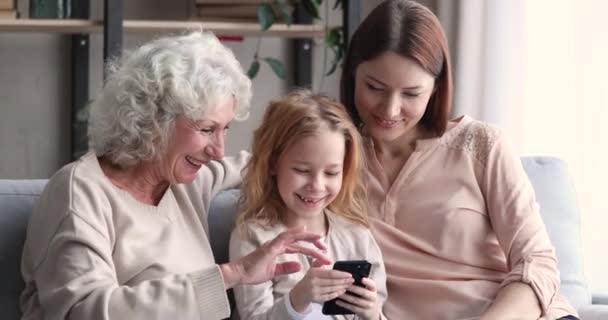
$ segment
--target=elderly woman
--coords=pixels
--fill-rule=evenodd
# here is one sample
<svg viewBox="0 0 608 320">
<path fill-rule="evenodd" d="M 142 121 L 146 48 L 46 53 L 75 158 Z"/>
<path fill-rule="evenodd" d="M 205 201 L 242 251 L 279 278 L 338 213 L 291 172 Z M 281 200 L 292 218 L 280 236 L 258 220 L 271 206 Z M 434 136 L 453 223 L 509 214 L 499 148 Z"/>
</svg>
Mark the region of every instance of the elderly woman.
<svg viewBox="0 0 608 320">
<path fill-rule="evenodd" d="M 58 171 L 49 182 L 30 221 L 22 262 L 22 271 L 26 286 L 21 299 L 23 319 L 219 319 L 231 315 L 225 290 L 239 284 L 264 282 L 275 276 L 298 271 L 297 262 L 276 263 L 277 256 L 284 253 L 300 252 L 329 263 L 328 258 L 307 246 L 297 245 L 302 239 L 325 249 L 318 236 L 296 228 L 286 231 L 242 259 L 221 265 L 215 264 L 208 237 L 207 211 L 210 201 L 220 190 L 236 186 L 240 181 L 240 172 L 247 159 L 247 154 L 223 159 L 225 135 L 231 120 L 247 117 L 250 97 L 250 83 L 232 53 L 212 35 L 201 32 L 183 36 L 158 39 L 140 47 L 116 65 L 100 96 L 91 105 L 89 135 L 92 151 Z"/>
</svg>

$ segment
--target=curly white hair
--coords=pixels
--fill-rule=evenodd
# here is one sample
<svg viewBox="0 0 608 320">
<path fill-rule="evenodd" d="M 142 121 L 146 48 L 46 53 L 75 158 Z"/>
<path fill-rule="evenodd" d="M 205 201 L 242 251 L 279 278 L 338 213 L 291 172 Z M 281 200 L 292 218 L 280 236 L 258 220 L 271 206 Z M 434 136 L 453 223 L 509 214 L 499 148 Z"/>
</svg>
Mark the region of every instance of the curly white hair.
<svg viewBox="0 0 608 320">
<path fill-rule="evenodd" d="M 109 76 L 101 93 L 90 105 L 88 130 L 89 144 L 98 156 L 105 156 L 117 166 L 127 166 L 134 165 L 141 161 L 158 158 L 166 146 L 177 115 L 183 115 L 191 119 L 200 119 L 211 108 L 219 105 L 223 99 L 232 96 L 235 102 L 235 119 L 240 120 L 248 118 L 251 98 L 251 83 L 231 50 L 226 47 L 210 32 L 194 32 L 186 35 L 163 37 L 145 44 L 116 61 L 109 63 Z"/>
</svg>

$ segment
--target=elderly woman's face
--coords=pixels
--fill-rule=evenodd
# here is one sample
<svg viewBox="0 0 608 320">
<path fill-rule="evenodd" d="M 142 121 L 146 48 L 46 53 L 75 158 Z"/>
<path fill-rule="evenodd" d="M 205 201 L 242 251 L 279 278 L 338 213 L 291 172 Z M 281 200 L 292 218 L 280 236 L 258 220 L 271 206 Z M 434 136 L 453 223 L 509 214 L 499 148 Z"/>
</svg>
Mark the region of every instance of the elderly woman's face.
<svg viewBox="0 0 608 320">
<path fill-rule="evenodd" d="M 194 120 L 189 119 L 184 116 L 178 116 L 175 122 L 175 128 L 174 135 L 170 138 L 167 152 L 163 162 L 164 174 L 170 183 L 189 183 L 193 181 L 198 171 L 204 163 L 214 159 L 221 159 L 224 155 L 224 140 L 229 125 L 235 116 L 234 111 L 234 99 L 230 96 L 216 106 L 212 106 L 208 112 L 200 119 Z"/>
</svg>

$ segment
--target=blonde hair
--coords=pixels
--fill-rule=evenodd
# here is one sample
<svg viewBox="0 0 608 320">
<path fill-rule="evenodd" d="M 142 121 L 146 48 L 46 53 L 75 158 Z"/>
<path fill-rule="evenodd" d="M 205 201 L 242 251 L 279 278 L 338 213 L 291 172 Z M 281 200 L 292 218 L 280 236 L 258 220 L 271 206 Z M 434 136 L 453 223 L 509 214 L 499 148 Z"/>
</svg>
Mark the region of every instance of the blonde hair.
<svg viewBox="0 0 608 320">
<path fill-rule="evenodd" d="M 222 44 L 211 32 L 194 32 L 186 35 L 162 37 L 145 44 L 109 64 L 109 77 L 99 96 L 91 103 L 90 108 L 88 133 L 90 146 L 98 156 L 106 156 L 113 163 L 122 167 L 134 165 L 141 161 L 158 158 L 164 150 L 177 116 L 182 114 L 191 119 L 198 119 L 217 105 L 223 99 L 233 96 L 235 103 L 235 116 L 237 120 L 246 119 L 249 113 L 251 94 L 251 84 L 231 50 Z"/>
<path fill-rule="evenodd" d="M 237 225 L 243 225 L 248 222 L 258 222 L 263 224 L 272 225 L 282 221 L 281 215 L 286 209 L 278 190 L 275 176 L 271 174 L 271 169 L 276 163 L 281 155 L 294 143 L 303 137 L 314 134 L 322 128 L 327 128 L 331 131 L 343 133 L 345 142 L 345 153 L 343 169 L 342 188 L 334 200 L 327 206 L 332 212 L 362 225 L 369 226 L 365 202 L 366 193 L 360 176 L 365 166 L 362 151 L 362 141 L 357 129 L 351 121 L 344 106 L 333 99 L 322 95 L 314 94 L 308 90 L 300 89 L 292 92 L 281 99 L 272 101 L 267 108 L 261 125 L 255 130 L 252 145 L 252 156 L 249 160 L 241 186 L 240 207 L 240 214 L 237 220 Z"/>
</svg>

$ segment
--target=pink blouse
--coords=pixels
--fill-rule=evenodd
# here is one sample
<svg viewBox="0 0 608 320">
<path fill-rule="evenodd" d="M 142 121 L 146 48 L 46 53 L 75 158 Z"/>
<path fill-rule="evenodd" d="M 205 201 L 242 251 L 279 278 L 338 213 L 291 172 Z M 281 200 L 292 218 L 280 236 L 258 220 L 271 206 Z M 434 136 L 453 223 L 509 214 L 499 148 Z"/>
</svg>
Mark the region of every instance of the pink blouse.
<svg viewBox="0 0 608 320">
<path fill-rule="evenodd" d="M 369 206 L 373 232 L 383 253 L 387 272 L 388 299 L 384 311 L 388 319 L 467 319 L 479 317 L 489 306 L 501 288 L 512 282 L 519 281 L 530 284 L 537 296 L 543 311 L 543 319 L 554 319 L 568 314 L 577 315 L 574 309 L 559 293 L 559 274 L 556 256 L 541 218 L 533 189 L 517 155 L 500 132 L 486 124 L 464 116 L 449 125 L 445 134 L 439 138 L 418 140 L 414 151 L 391 186 L 375 154 L 372 140 L 367 138 L 366 151 L 369 162 L 368 180 Z"/>
</svg>

